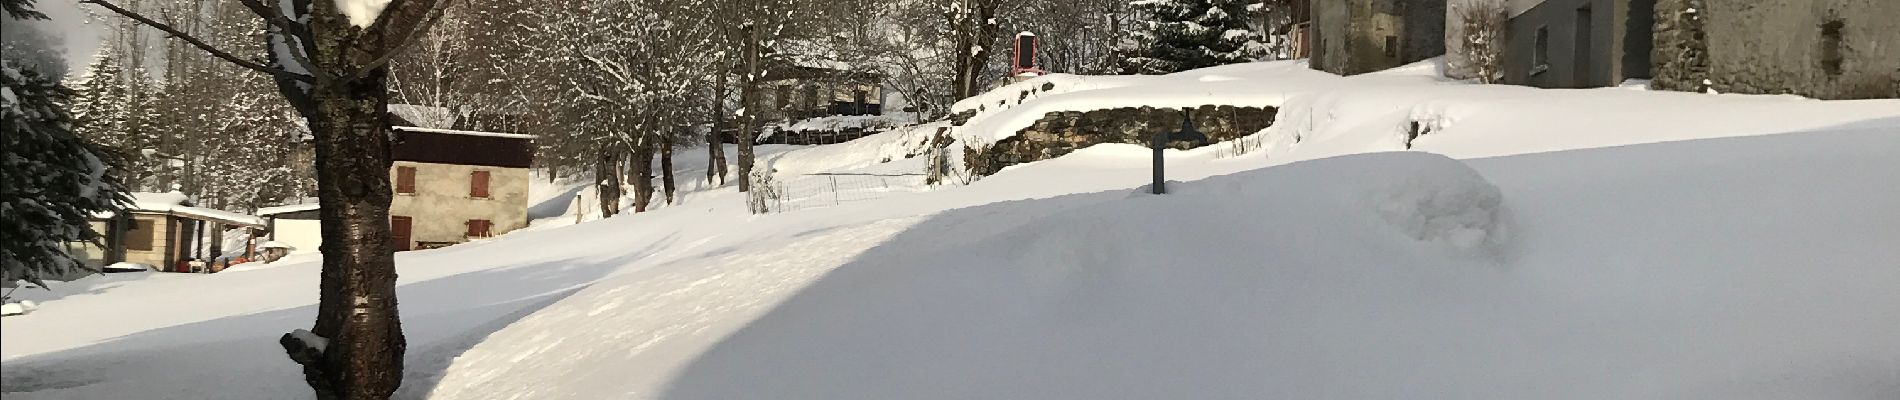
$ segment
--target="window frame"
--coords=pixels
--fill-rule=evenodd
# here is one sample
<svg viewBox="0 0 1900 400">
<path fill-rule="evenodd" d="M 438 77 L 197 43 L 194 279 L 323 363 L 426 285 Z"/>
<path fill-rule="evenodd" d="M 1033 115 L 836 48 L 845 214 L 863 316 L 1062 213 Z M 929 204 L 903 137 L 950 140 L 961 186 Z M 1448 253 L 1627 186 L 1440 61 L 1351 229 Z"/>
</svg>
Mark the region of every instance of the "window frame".
<svg viewBox="0 0 1900 400">
<path fill-rule="evenodd" d="M 465 237 L 470 238 L 485 238 L 493 236 L 493 221 L 485 219 L 470 219 L 465 221 L 465 225 L 467 229 L 465 232 Z"/>
<path fill-rule="evenodd" d="M 1546 25 L 1540 26 L 1533 32 L 1533 44 L 1531 66 L 1529 74 L 1533 76 L 1541 74 L 1547 71 L 1551 68 L 1550 59 L 1550 28 Z"/>
<path fill-rule="evenodd" d="M 397 169 L 395 186 L 394 190 L 395 194 L 406 195 L 412 195 L 416 194 L 416 184 L 417 176 L 419 172 L 415 166 L 399 165 Z"/>
<path fill-rule="evenodd" d="M 492 188 L 493 175 L 490 170 L 472 170 L 469 176 L 469 189 L 468 196 L 472 199 L 490 199 L 493 197 Z"/>
<path fill-rule="evenodd" d="M 157 237 L 155 220 L 130 217 L 124 224 L 126 231 L 123 237 L 125 242 L 124 247 L 126 251 L 139 251 L 146 252 L 155 251 Z M 143 244 L 142 248 L 138 245 L 142 238 Z M 138 229 L 143 221 L 144 229 Z M 134 232 L 143 232 L 138 234 Z"/>
</svg>

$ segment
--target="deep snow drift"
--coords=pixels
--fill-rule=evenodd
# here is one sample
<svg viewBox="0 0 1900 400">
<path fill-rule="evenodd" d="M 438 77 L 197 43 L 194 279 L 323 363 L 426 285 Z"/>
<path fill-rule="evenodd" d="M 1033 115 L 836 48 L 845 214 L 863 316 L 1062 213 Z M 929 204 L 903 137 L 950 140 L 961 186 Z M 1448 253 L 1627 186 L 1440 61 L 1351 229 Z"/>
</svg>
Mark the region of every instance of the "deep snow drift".
<svg viewBox="0 0 1900 400">
<path fill-rule="evenodd" d="M 570 226 L 572 216 L 548 211 L 550 223 L 483 242 L 398 254 L 409 367 L 400 398 L 480 399 L 649 398 L 685 399 L 1244 398 L 1785 398 L 1900 399 L 1900 217 L 1900 101 L 1825 102 L 1777 97 L 1650 93 L 1620 89 L 1550 90 L 1456 84 L 1409 70 L 1349 78 L 1321 77 L 1266 63 L 1174 77 L 1192 81 L 1249 74 L 1245 86 L 1289 88 L 1252 100 L 1282 103 L 1281 124 L 1251 138 L 1257 149 L 1234 157 L 1231 144 L 1168 153 L 1172 195 L 1146 195 L 1148 149 L 1124 145 L 1093 146 L 1054 160 L 1014 166 L 976 183 L 778 214 L 750 216 L 732 188 L 693 186 L 678 205 Z M 274 339 L 313 320 L 317 264 L 300 261 L 212 275 L 155 274 L 146 279 L 92 280 L 49 295 L 35 314 L 3 320 L 1 390 L 19 399 L 163 398 L 296 399 L 310 394 Z M 877 163 L 920 137 L 896 131 L 837 146 L 774 149 L 771 165 L 787 174 L 915 168 L 915 159 Z M 1047 95 L 984 118 L 997 118 L 1063 96 L 1075 107 L 1114 103 L 1146 84 L 1205 89 L 1163 76 Z M 548 200 L 572 195 L 573 186 L 547 185 Z"/>
</svg>

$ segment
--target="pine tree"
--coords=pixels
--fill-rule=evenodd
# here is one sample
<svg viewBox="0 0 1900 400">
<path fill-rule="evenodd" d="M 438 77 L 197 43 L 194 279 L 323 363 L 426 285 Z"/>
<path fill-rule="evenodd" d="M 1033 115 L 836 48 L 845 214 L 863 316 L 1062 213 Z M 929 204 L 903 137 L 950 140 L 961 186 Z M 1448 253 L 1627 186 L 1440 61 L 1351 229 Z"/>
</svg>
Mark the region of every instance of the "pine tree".
<svg viewBox="0 0 1900 400">
<path fill-rule="evenodd" d="M 127 115 L 126 103 L 128 91 L 123 80 L 123 71 L 118 59 L 111 46 L 102 46 L 100 52 L 81 75 L 69 83 L 75 94 L 70 109 L 73 119 L 75 133 L 92 141 L 116 146 L 124 141 L 123 136 Z"/>
<path fill-rule="evenodd" d="M 116 158 L 78 138 L 70 129 L 70 115 L 60 104 L 69 104 L 72 91 L 31 69 L 16 69 L 11 58 L 0 58 L 0 222 L 0 266 L 0 278 L 8 282 L 23 280 L 44 286 L 43 280 L 63 278 L 90 269 L 65 250 L 68 244 L 78 242 L 100 243 L 101 234 L 93 230 L 88 219 L 97 214 L 119 212 L 129 200 L 122 185 L 113 176 Z M 14 11 L 31 9 L 11 0 L 5 2 L 10 17 L 31 19 L 35 14 Z"/>
<path fill-rule="evenodd" d="M 1221 65 L 1253 61 L 1268 52 L 1263 36 L 1248 25 L 1248 5 L 1259 0 L 1155 0 L 1135 4 L 1137 12 L 1148 20 L 1139 22 L 1131 43 L 1125 44 L 1119 70 L 1124 74 L 1165 74 Z"/>
</svg>

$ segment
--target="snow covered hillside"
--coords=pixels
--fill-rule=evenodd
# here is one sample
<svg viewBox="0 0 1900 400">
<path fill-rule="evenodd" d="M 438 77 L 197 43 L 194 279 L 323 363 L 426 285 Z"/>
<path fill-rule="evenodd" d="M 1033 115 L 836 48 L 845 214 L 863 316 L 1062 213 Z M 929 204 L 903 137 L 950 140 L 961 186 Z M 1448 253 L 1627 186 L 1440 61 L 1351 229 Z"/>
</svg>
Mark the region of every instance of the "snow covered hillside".
<svg viewBox="0 0 1900 400">
<path fill-rule="evenodd" d="M 751 215 L 732 187 L 694 187 L 676 206 L 568 226 L 574 215 L 543 211 L 549 222 L 487 241 L 399 254 L 401 308 L 410 346 L 401 398 L 502 399 L 1434 398 L 1779 398 L 1900 399 L 1900 186 L 1900 101 L 1827 102 L 1790 98 L 1594 90 L 1543 90 L 1455 83 L 1415 69 L 1345 79 L 1265 62 L 1120 82 L 1113 88 L 1052 93 L 979 117 L 1000 128 L 1018 112 L 1112 104 L 1162 85 L 1183 100 L 1225 88 L 1271 90 L 1252 100 L 1281 105 L 1279 124 L 1241 142 L 1167 153 L 1171 195 L 1146 195 L 1149 149 L 1101 144 L 1056 159 L 1019 165 L 972 183 L 777 214 Z M 275 338 L 314 319 L 317 263 L 301 262 L 208 275 L 91 278 L 39 295 L 41 309 L 0 324 L 0 390 L 9 399 L 297 399 L 311 396 Z M 783 180 L 813 173 L 919 168 L 916 159 L 891 158 L 934 128 L 892 131 L 840 145 L 766 150 Z M 572 185 L 547 185 L 542 199 L 572 197 Z M 959 132 L 961 139 L 994 137 L 997 130 Z M 1188 84 L 1216 74 L 1239 82 Z"/>
</svg>

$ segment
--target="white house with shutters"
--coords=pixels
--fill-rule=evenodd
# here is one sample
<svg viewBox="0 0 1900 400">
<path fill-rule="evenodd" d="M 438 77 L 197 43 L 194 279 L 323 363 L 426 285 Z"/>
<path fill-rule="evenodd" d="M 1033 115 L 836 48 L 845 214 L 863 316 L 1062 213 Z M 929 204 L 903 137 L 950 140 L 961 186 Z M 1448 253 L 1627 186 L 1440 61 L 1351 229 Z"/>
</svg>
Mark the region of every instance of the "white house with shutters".
<svg viewBox="0 0 1900 400">
<path fill-rule="evenodd" d="M 393 165 L 390 170 L 392 201 L 390 208 L 392 246 L 399 251 L 441 247 L 500 234 L 527 226 L 528 186 L 534 135 L 396 126 L 392 146 Z M 321 209 L 313 203 L 261 209 L 259 214 L 266 219 L 271 239 L 294 247 L 293 253 L 313 252 L 320 243 L 317 219 Z"/>
</svg>

